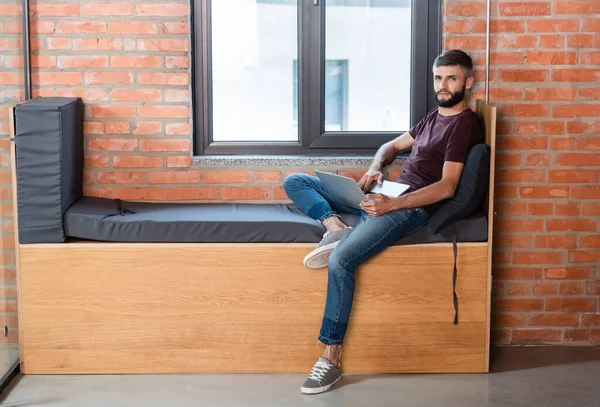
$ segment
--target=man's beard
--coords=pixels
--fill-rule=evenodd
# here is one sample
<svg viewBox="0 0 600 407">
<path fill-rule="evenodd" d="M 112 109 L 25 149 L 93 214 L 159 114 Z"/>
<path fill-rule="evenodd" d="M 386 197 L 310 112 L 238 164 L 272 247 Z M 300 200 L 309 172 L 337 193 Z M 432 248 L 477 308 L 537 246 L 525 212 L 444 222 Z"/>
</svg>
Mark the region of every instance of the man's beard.
<svg viewBox="0 0 600 407">
<path fill-rule="evenodd" d="M 451 97 L 447 99 L 443 100 L 439 100 L 439 92 L 437 93 L 435 98 L 436 104 L 440 107 L 446 108 L 450 108 L 456 105 L 461 102 L 464 98 L 466 90 L 466 84 L 464 84 L 462 90 L 458 92 L 453 93 L 446 90 L 444 92 L 450 93 Z"/>
</svg>

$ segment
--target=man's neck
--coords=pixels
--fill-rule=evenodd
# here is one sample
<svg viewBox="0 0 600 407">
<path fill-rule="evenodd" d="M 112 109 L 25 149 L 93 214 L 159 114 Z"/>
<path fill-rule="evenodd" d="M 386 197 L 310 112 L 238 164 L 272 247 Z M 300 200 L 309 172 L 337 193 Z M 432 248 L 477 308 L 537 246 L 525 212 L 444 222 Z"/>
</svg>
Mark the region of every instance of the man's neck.
<svg viewBox="0 0 600 407">
<path fill-rule="evenodd" d="M 468 108 L 466 101 L 463 101 L 452 107 L 448 108 L 440 107 L 438 109 L 438 113 L 443 116 L 453 116 L 457 115 L 461 113 L 466 109 Z"/>
</svg>

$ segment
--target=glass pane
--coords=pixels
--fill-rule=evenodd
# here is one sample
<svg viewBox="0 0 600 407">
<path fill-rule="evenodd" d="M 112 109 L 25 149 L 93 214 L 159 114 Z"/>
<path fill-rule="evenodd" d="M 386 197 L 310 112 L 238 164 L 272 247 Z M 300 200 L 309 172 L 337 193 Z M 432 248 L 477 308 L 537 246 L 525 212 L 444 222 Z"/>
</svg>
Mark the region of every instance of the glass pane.
<svg viewBox="0 0 600 407">
<path fill-rule="evenodd" d="M 293 81 L 295 62 L 298 58 L 298 9 L 297 0 L 213 0 L 211 8 L 212 28 L 212 63 L 213 141 L 298 141 L 298 120 L 295 114 L 295 100 L 297 81 Z"/>
<path fill-rule="evenodd" d="M 410 121 L 411 55 L 411 0 L 326 0 L 326 14 L 325 131 L 405 131 L 409 129 Z"/>
</svg>

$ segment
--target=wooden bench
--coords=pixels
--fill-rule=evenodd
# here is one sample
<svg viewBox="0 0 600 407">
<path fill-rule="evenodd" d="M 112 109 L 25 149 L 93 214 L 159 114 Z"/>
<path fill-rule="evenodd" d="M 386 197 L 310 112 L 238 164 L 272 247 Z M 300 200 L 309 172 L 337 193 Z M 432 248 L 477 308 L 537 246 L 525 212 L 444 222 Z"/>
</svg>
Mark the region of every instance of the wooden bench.
<svg viewBox="0 0 600 407">
<path fill-rule="evenodd" d="M 71 242 L 52 244 L 20 244 L 15 226 L 21 370 L 25 374 L 176 373 L 307 373 L 322 349 L 317 340 L 325 302 L 327 271 L 305 269 L 301 260 L 315 244 L 220 244 Z M 356 294 L 342 362 L 344 373 L 457 372 L 487 372 L 489 364 L 490 303 L 496 108 L 478 100 L 477 112 L 486 122 L 487 142 L 491 148 L 490 192 L 485 209 L 488 215 L 488 241 L 481 243 L 459 243 L 457 293 L 460 303 L 459 324 L 453 325 L 454 312 L 452 295 L 453 246 L 449 243 L 390 247 L 357 271 Z M 14 145 L 12 151 L 13 183 L 16 187 L 14 161 Z M 13 193 L 16 223 L 17 211 L 15 186 Z"/>
</svg>

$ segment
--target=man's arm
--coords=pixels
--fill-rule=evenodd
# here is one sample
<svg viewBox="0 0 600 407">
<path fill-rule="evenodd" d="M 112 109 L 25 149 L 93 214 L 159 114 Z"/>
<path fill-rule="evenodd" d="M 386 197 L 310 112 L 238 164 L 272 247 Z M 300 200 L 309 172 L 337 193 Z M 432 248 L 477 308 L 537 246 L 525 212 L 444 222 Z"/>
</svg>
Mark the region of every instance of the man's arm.
<svg viewBox="0 0 600 407">
<path fill-rule="evenodd" d="M 365 175 L 360 179 L 358 183 L 362 190 L 367 193 L 374 181 L 376 181 L 380 184 L 382 183 L 383 179 L 382 169 L 393 162 L 398 153 L 411 148 L 414 143 L 414 139 L 409 132 L 406 132 L 393 140 L 382 145 L 378 150 L 371 165 Z"/>
<path fill-rule="evenodd" d="M 377 198 L 374 201 L 362 202 L 361 206 L 369 215 L 378 216 L 382 215 L 393 210 L 405 209 L 425 206 L 453 197 L 460 179 L 464 165 L 463 163 L 446 161 L 443 167 L 443 172 L 441 180 L 417 191 L 395 198 L 389 198 L 381 194 L 369 195 L 368 198 Z"/>
</svg>

